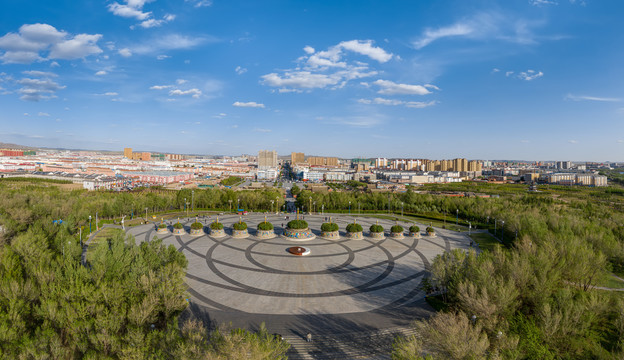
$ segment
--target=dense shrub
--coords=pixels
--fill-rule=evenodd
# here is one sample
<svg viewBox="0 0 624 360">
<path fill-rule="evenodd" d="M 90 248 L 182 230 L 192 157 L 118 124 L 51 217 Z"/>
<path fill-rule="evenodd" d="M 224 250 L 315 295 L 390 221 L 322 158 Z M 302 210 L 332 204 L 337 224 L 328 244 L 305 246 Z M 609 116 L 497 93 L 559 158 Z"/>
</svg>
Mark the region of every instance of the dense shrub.
<svg viewBox="0 0 624 360">
<path fill-rule="evenodd" d="M 244 222 L 237 222 L 232 225 L 232 228 L 235 230 L 246 230 L 247 228 L 247 224 Z"/>
<path fill-rule="evenodd" d="M 218 222 L 214 222 L 210 224 L 210 229 L 215 230 L 222 230 L 224 227 L 222 223 Z"/>
<path fill-rule="evenodd" d="M 174 229 L 183 229 L 183 225 L 182 224 L 178 222 L 179 223 L 177 223 L 173 225 Z"/>
<path fill-rule="evenodd" d="M 260 230 L 268 231 L 269 230 L 273 230 L 274 228 L 273 224 L 269 222 L 263 221 L 265 222 L 262 222 L 257 225 L 257 229 Z"/>
<path fill-rule="evenodd" d="M 384 230 L 383 226 L 376 224 L 374 224 L 369 227 L 370 232 L 379 233 L 384 232 Z"/>
<path fill-rule="evenodd" d="M 159 224 L 158 227 L 159 229 L 163 229 L 167 227 L 167 225 L 163 223 Z"/>
<path fill-rule="evenodd" d="M 321 227 L 321 230 L 325 232 L 329 232 L 338 231 L 339 229 L 339 228 L 338 224 L 334 223 L 323 223 Z"/>
<path fill-rule="evenodd" d="M 420 232 L 420 228 L 418 226 L 414 225 L 412 225 L 411 227 L 410 225 L 409 231 L 413 233 L 417 233 Z"/>
<path fill-rule="evenodd" d="M 434 228 L 430 227 L 427 227 L 426 230 L 427 233 L 435 233 L 435 232 Z"/>
<path fill-rule="evenodd" d="M 358 232 L 362 232 L 363 230 L 362 226 L 359 224 L 355 223 L 351 223 L 346 226 L 346 231 L 349 232 L 353 233 Z"/>
<path fill-rule="evenodd" d="M 402 233 L 404 230 L 405 229 L 401 226 L 399 225 L 395 225 L 391 227 L 391 232 L 396 233 Z"/>
<path fill-rule="evenodd" d="M 193 222 L 195 223 L 191 224 L 191 229 L 196 230 L 203 229 L 203 224 L 202 224 L 198 222 Z"/>
<path fill-rule="evenodd" d="M 290 229 L 304 229 L 308 228 L 308 223 L 304 220 L 293 220 L 289 222 L 288 221 L 287 227 Z"/>
</svg>

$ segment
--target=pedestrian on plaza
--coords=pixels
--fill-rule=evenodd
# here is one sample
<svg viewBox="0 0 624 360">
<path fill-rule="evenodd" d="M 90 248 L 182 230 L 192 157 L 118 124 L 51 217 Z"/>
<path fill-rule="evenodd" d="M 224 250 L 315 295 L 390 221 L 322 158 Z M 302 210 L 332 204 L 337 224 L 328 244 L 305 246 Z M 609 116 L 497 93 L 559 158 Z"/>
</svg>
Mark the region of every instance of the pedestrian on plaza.
<svg viewBox="0 0 624 360">
<path fill-rule="evenodd" d="M 307 342 L 311 342 L 312 341 L 312 337 L 311 333 L 308 333 L 306 336 L 306 340 Z"/>
</svg>

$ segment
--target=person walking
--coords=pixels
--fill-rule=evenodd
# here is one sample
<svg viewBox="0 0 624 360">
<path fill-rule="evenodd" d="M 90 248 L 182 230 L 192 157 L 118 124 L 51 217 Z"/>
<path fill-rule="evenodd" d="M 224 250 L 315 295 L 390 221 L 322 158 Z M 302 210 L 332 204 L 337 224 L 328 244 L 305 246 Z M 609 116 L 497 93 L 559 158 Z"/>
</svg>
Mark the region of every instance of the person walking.
<svg viewBox="0 0 624 360">
<path fill-rule="evenodd" d="M 311 333 L 308 333 L 306 336 L 306 340 L 307 342 L 311 342 L 312 341 L 312 337 Z"/>
</svg>

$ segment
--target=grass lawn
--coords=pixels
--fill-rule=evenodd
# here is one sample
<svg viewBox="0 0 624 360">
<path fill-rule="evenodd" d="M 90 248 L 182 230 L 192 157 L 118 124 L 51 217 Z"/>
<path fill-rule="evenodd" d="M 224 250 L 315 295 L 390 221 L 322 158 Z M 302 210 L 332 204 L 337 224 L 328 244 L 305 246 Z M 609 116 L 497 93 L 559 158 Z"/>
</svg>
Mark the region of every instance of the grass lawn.
<svg viewBox="0 0 624 360">
<path fill-rule="evenodd" d="M 624 281 L 621 280 L 609 274 L 606 278 L 599 280 L 597 284 L 595 285 L 599 286 L 617 289 L 621 289 L 624 288 Z"/>
<path fill-rule="evenodd" d="M 89 259 L 89 252 L 93 249 L 94 249 L 96 245 L 107 240 L 107 239 L 111 238 L 117 233 L 122 233 L 123 235 L 123 230 L 114 228 L 104 228 L 96 234 L 90 242 L 89 244 L 89 248 L 87 251 L 87 262 Z"/>
<path fill-rule="evenodd" d="M 473 233 L 469 236 L 473 239 L 472 240 L 476 242 L 481 250 L 487 250 L 492 251 L 494 247 L 494 246 L 499 245 L 503 246 L 502 245 L 498 240 L 494 238 L 491 234 L 487 233 L 483 233 L 479 232 L 480 233 Z"/>
</svg>

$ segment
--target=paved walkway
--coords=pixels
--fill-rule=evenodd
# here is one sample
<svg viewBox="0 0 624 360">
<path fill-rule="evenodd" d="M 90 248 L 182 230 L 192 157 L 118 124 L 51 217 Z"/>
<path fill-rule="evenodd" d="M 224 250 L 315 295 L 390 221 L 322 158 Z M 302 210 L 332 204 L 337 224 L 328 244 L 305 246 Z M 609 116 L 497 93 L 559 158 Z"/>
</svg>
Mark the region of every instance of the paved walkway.
<svg viewBox="0 0 624 360">
<path fill-rule="evenodd" d="M 256 225 L 264 220 L 263 214 L 251 214 L 243 217 L 249 228 L 250 236 L 245 239 L 235 239 L 230 236 L 215 239 L 206 233 L 200 236 L 164 234 L 157 234 L 154 224 L 132 227 L 126 231 L 134 235 L 137 241 L 150 241 L 157 236 L 167 244 L 172 244 L 187 257 L 189 264 L 186 278 L 191 305 L 184 316 L 194 316 L 213 326 L 218 323 L 230 323 L 234 327 L 256 329 L 264 321 L 269 331 L 282 334 L 293 346 L 289 358 L 337 359 L 342 358 L 387 358 L 395 333 L 410 333 L 410 323 L 417 318 L 429 317 L 432 310 L 426 303 L 420 286 L 435 255 L 454 248 L 468 249 L 470 241 L 466 234 L 436 228 L 437 237 L 430 237 L 395 239 L 389 237 L 389 230 L 395 221 L 379 220 L 386 230 L 386 239 L 376 240 L 368 237 L 368 227 L 378 220 L 371 218 L 357 219 L 365 229 L 363 241 L 344 238 L 344 228 L 354 217 L 332 215 L 332 220 L 340 225 L 342 238 L 337 240 L 326 240 L 320 237 L 320 227 L 326 216 L 304 216 L 317 238 L 306 242 L 293 242 L 281 236 L 265 241 L 254 237 Z M 286 249 L 297 244 L 311 249 L 311 255 L 300 257 L 289 254 Z M 278 235 L 283 233 L 284 215 L 269 215 L 268 221 L 272 222 Z M 219 217 L 229 235 L 231 225 L 240 219 L 234 214 Z M 215 221 L 214 217 L 198 219 L 206 226 Z M 310 331 L 315 341 L 306 344 L 304 337 Z M 187 230 L 195 218 L 181 220 Z M 414 223 L 399 221 L 405 230 Z M 426 225 L 418 224 L 424 232 Z"/>
</svg>

